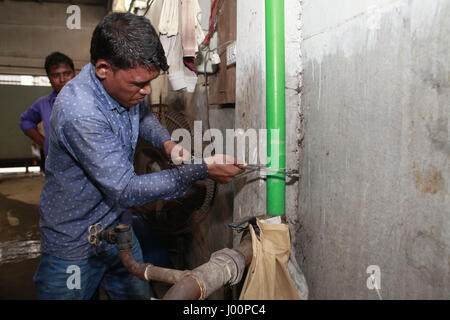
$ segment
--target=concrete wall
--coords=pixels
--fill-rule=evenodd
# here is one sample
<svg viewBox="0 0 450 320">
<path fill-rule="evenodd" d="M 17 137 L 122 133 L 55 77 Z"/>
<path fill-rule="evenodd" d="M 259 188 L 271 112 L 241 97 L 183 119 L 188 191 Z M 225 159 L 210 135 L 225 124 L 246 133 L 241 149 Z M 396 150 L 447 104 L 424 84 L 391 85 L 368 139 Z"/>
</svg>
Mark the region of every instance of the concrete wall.
<svg viewBox="0 0 450 320">
<path fill-rule="evenodd" d="M 310 299 L 379 299 L 377 292 L 367 287 L 368 267 L 375 264 L 381 271 L 380 296 L 384 299 L 448 299 L 450 295 L 450 234 L 449 167 L 450 143 L 448 135 L 449 95 L 449 68 L 450 0 L 419 1 L 367 0 L 303 0 L 299 1 L 285 1 L 286 37 L 286 117 L 287 168 L 299 168 L 300 179 L 288 181 L 286 193 L 286 217 L 291 233 L 293 260 L 299 264 L 306 277 Z M 262 1 L 243 1 L 238 1 L 236 128 L 265 128 L 265 77 L 264 34 L 264 5 Z M 265 181 L 256 177 L 236 183 L 233 219 L 265 213 Z"/>
<path fill-rule="evenodd" d="M 266 128 L 265 101 L 265 63 L 264 2 L 256 0 L 237 0 L 237 7 L 236 78 L 236 102 L 235 127 L 244 130 Z M 236 179 L 233 220 L 238 221 L 247 217 L 265 214 L 266 200 L 265 181 L 259 178 L 258 174 L 253 174 Z M 247 161 L 257 161 L 257 152 L 247 156 Z"/>
<path fill-rule="evenodd" d="M 96 5 L 80 5 L 80 29 L 67 29 L 66 22 L 70 15 L 66 11 L 70 3 L 57 3 L 22 1 L 12 1 L 6 0 L 0 2 L 0 73 L 13 74 L 22 74 L 45 75 L 44 65 L 45 57 L 53 51 L 59 51 L 65 53 L 73 59 L 76 70 L 80 69 L 89 62 L 90 56 L 89 52 L 91 35 L 95 27 L 106 14 L 106 6 Z"/>
<path fill-rule="evenodd" d="M 302 176 L 299 188 L 300 195 L 295 250 L 309 285 L 311 299 L 378 299 L 376 292 L 368 289 L 366 268 L 370 265 L 378 265 L 381 271 L 381 296 L 385 299 L 448 299 L 450 295 L 450 230 L 449 167 L 450 143 L 448 133 L 448 120 L 450 108 L 449 64 L 450 60 L 450 0 L 359 1 L 303 0 L 303 40 L 302 48 L 304 68 L 302 106 L 305 120 L 303 157 L 300 166 Z"/>
</svg>

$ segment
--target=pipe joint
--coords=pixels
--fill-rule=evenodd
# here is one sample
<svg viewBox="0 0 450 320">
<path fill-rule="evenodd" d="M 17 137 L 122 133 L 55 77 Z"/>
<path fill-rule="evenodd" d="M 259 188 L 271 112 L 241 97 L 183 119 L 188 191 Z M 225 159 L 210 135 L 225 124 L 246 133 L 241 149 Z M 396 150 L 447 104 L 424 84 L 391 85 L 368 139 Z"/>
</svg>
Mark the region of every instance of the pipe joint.
<svg viewBox="0 0 450 320">
<path fill-rule="evenodd" d="M 211 258 L 211 262 L 218 264 L 222 268 L 224 275 L 224 279 L 228 280 L 224 284 L 230 285 L 234 285 L 240 282 L 244 273 L 245 267 L 245 257 L 240 252 L 227 248 L 225 248 L 212 254 Z"/>
<path fill-rule="evenodd" d="M 226 285 L 234 285 L 240 282 L 245 271 L 246 263 L 244 255 L 238 251 L 229 248 L 225 248 L 213 253 L 209 261 L 188 273 L 188 276 L 194 279 L 197 283 L 201 291 L 200 299 L 204 299 L 220 288 Z"/>
</svg>

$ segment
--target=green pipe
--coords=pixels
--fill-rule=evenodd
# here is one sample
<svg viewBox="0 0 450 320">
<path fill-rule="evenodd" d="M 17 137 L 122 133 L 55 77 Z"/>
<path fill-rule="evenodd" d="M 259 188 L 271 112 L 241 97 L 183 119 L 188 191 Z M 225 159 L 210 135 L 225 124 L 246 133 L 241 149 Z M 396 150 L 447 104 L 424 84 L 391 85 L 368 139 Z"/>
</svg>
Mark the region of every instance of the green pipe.
<svg viewBox="0 0 450 320">
<path fill-rule="evenodd" d="M 284 25 L 284 0 L 265 0 L 266 55 L 266 104 L 268 139 L 267 145 L 268 167 L 272 169 L 285 169 L 285 163 L 286 159 L 285 152 L 285 70 Z M 283 215 L 285 212 L 285 175 L 280 173 L 275 173 L 267 175 L 267 213 L 270 215 Z"/>
</svg>

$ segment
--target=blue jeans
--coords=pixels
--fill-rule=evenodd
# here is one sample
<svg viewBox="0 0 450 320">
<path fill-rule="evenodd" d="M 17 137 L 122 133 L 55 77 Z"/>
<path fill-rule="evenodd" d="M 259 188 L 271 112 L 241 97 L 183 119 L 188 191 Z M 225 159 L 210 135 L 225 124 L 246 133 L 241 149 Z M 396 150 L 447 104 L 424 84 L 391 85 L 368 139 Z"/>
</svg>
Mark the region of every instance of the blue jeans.
<svg viewBox="0 0 450 320">
<path fill-rule="evenodd" d="M 56 300 L 63 299 L 84 300 L 91 299 L 99 286 L 101 287 L 110 299 L 121 299 L 119 300 L 131 299 L 135 300 L 144 299 L 149 300 L 150 296 L 148 283 L 139 279 L 127 271 L 120 260 L 119 251 L 116 247 L 95 256 L 81 260 L 65 260 L 43 253 L 36 273 L 33 279 L 37 290 L 37 298 L 41 300 Z M 139 263 L 143 263 L 143 258 L 140 245 L 133 231 L 133 246 L 132 250 L 135 260 Z"/>
</svg>

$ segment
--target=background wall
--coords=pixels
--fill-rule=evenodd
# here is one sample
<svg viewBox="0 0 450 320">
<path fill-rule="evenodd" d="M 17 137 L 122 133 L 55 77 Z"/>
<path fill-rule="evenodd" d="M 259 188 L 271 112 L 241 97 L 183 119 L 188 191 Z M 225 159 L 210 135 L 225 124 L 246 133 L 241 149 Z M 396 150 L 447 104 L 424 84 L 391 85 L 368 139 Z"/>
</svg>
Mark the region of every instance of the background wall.
<svg viewBox="0 0 450 320">
<path fill-rule="evenodd" d="M 0 118 L 0 160 L 9 161 L 13 159 L 21 159 L 32 158 L 31 147 L 31 139 L 24 134 L 19 125 L 20 119 L 20 115 L 33 103 L 40 97 L 51 93 L 51 87 L 45 87 L 22 86 L 12 85 L 0 85 L 0 112 L 2 116 Z"/>
<path fill-rule="evenodd" d="M 106 7 L 107 1 L 99 0 L 63 1 L 56 2 L 38 1 L 15 1 L 5 0 L 0 2 L 0 73 L 9 74 L 20 74 L 45 75 L 44 65 L 45 57 L 53 51 L 59 51 L 66 54 L 73 59 L 76 69 L 79 70 L 89 62 L 89 52 L 91 35 L 95 27 L 107 12 Z M 66 13 L 67 8 L 70 4 L 78 5 L 80 9 L 80 29 L 68 29 L 66 23 L 71 14 Z"/>
<path fill-rule="evenodd" d="M 366 267 L 377 264 L 381 270 L 381 296 L 386 299 L 448 299 L 450 295 L 450 233 L 449 168 L 450 143 L 448 133 L 448 120 L 450 105 L 449 64 L 450 0 L 360 1 L 303 0 L 303 40 L 302 49 L 304 66 L 302 102 L 305 120 L 303 157 L 300 166 L 302 176 L 299 191 L 300 196 L 298 215 L 301 228 L 294 234 L 297 238 L 295 251 L 308 281 L 311 297 L 317 299 L 378 299 L 376 292 L 368 289 Z"/>
<path fill-rule="evenodd" d="M 450 1 L 388 0 L 304 0 L 285 1 L 286 77 L 286 119 L 287 167 L 300 169 L 299 181 L 288 181 L 286 192 L 286 217 L 290 227 L 293 257 L 305 274 L 311 299 L 378 299 L 377 291 L 367 288 L 367 267 L 377 265 L 381 272 L 381 298 L 386 299 L 447 299 L 450 295 L 450 232 L 449 167 L 450 143 L 448 133 L 448 119 L 450 103 L 449 66 Z M 265 77 L 264 34 L 264 4 L 260 1 L 238 1 L 237 66 L 236 128 L 265 128 Z M 265 213 L 265 181 L 257 178 L 252 181 L 243 181 L 235 187 L 234 220 Z"/>
<path fill-rule="evenodd" d="M 266 127 L 265 100 L 265 45 L 264 2 L 256 0 L 244 1 L 237 0 L 237 16 L 236 69 L 236 102 L 235 127 L 245 130 L 254 129 L 258 130 Z M 237 221 L 249 217 L 265 214 L 266 202 L 265 182 L 255 173 L 236 180 L 233 220 Z M 254 150 L 246 154 L 246 160 L 255 163 L 258 159 L 258 153 Z"/>
<path fill-rule="evenodd" d="M 46 56 L 55 51 L 59 51 L 68 55 L 74 61 L 76 72 L 89 62 L 90 56 L 89 50 L 91 36 L 94 28 L 107 12 L 107 1 L 97 0 L 65 1 L 61 0 L 45 1 L 14 1 L 6 0 L 0 2 L 0 74 L 41 75 L 46 75 L 44 64 Z M 31 151 L 31 140 L 23 134 L 19 126 L 20 114 L 24 111 L 38 98 L 51 92 L 51 87 L 35 87 L 2 85 L 0 90 L 2 118 L 0 127 L 1 145 L 0 156 L 1 160 L 24 158 L 32 158 Z M 80 9 L 80 29 L 68 29 L 66 21 L 72 14 L 65 11 L 72 4 L 78 5 Z"/>
</svg>

